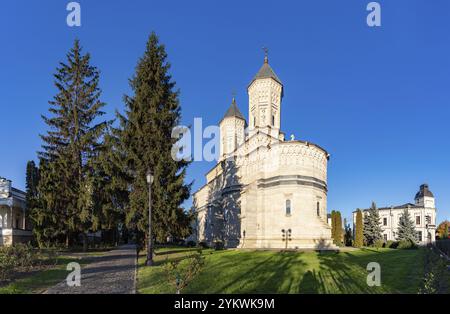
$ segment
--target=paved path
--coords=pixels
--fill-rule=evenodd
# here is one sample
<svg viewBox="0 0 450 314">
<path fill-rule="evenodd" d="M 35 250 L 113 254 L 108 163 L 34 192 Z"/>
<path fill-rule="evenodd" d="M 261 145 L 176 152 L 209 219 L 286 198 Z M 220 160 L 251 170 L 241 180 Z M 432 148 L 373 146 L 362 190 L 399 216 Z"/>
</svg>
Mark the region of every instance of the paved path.
<svg viewBox="0 0 450 314">
<path fill-rule="evenodd" d="M 77 287 L 68 287 L 66 280 L 47 290 L 45 293 L 50 294 L 134 294 L 136 289 L 135 285 L 136 267 L 136 246 L 132 245 L 124 245 L 112 251 L 107 252 L 98 257 L 92 257 L 92 261 L 87 265 L 81 267 L 81 286 Z"/>
</svg>

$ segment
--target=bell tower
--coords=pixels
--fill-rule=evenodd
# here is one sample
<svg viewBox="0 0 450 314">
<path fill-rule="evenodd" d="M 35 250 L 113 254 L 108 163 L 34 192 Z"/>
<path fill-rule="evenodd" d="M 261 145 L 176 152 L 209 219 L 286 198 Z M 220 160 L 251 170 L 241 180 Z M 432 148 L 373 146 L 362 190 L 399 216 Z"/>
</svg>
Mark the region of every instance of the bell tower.
<svg viewBox="0 0 450 314">
<path fill-rule="evenodd" d="M 243 144 L 245 137 L 246 120 L 238 108 L 236 102 L 235 98 L 233 96 L 232 102 L 229 108 L 220 123 L 220 159 L 222 160 L 232 155 L 239 146 Z"/>
<path fill-rule="evenodd" d="M 265 54 L 264 63 L 256 75 L 248 86 L 249 104 L 249 134 L 250 136 L 256 132 L 259 131 L 269 134 L 278 139 L 280 135 L 281 119 L 281 103 L 283 95 L 283 86 L 281 81 L 270 66 L 268 58 L 268 50 L 264 48 Z"/>
</svg>

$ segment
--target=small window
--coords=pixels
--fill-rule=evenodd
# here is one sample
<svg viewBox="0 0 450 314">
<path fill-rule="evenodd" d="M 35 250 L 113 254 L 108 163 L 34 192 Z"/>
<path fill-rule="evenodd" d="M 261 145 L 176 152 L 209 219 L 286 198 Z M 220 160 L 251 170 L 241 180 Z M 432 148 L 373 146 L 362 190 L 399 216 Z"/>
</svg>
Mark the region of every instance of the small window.
<svg viewBox="0 0 450 314">
<path fill-rule="evenodd" d="M 420 241 L 418 242 L 422 241 L 422 232 L 420 231 L 419 230 L 416 234 L 417 241 Z"/>
<path fill-rule="evenodd" d="M 275 117 L 276 116 L 272 115 L 272 126 L 275 126 Z"/>
<path fill-rule="evenodd" d="M 424 218 L 426 218 L 426 222 L 427 224 L 431 224 L 431 216 L 428 215 Z"/>
<path fill-rule="evenodd" d="M 320 217 L 320 202 L 317 202 L 316 207 L 317 212 L 317 216 Z"/>
<path fill-rule="evenodd" d="M 383 218 L 383 225 L 386 226 L 387 226 L 387 218 Z"/>
<path fill-rule="evenodd" d="M 291 215 L 291 200 L 287 199 L 289 200 L 286 200 L 286 215 L 289 216 Z"/>
<path fill-rule="evenodd" d="M 256 119 L 254 115 L 253 118 L 253 126 L 256 126 Z"/>
<path fill-rule="evenodd" d="M 387 234 L 384 234 L 383 236 L 385 243 L 387 240 Z"/>
<path fill-rule="evenodd" d="M 420 225 L 420 216 L 416 216 L 416 225 Z"/>
</svg>

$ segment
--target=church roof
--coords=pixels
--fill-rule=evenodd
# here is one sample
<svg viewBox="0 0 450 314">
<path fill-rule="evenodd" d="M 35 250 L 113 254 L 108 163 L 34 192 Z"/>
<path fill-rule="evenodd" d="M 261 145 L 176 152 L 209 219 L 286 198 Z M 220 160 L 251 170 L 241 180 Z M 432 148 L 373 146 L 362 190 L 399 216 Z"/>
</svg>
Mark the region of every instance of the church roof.
<svg viewBox="0 0 450 314">
<path fill-rule="evenodd" d="M 245 120 L 244 116 L 242 114 L 238 108 L 236 103 L 235 98 L 233 98 L 232 103 L 227 111 L 224 116 L 223 119 L 230 117 L 236 117 Z"/>
<path fill-rule="evenodd" d="M 429 190 L 429 188 L 428 184 L 422 184 L 418 193 L 416 194 L 415 199 L 418 199 L 424 197 L 434 197 L 433 193 Z"/>
<path fill-rule="evenodd" d="M 268 57 L 266 56 L 264 60 L 264 64 L 263 65 L 258 72 L 251 82 L 250 85 L 256 80 L 260 79 L 271 78 L 278 82 L 280 84 L 282 84 L 281 80 L 278 77 L 270 66 L 268 61 Z"/>
</svg>

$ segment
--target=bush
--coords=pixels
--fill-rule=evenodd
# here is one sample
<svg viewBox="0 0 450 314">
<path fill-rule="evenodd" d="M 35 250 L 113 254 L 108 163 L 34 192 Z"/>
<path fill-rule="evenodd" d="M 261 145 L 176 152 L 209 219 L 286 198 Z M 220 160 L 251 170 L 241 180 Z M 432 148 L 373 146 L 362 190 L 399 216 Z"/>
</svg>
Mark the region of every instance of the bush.
<svg viewBox="0 0 450 314">
<path fill-rule="evenodd" d="M 450 257 L 450 239 L 440 239 L 442 240 L 437 240 L 435 243 L 436 247 L 437 247 L 448 256 Z"/>
<path fill-rule="evenodd" d="M 390 240 L 388 240 L 385 244 L 384 242 L 384 247 L 387 248 L 396 249 L 398 246 L 398 242 Z"/>
<path fill-rule="evenodd" d="M 0 248 L 0 281 L 4 281 L 10 279 L 12 274 L 19 269 L 23 269 L 27 270 L 32 267 L 36 259 L 36 254 L 34 250 L 31 245 L 19 244 L 14 245 L 6 247 L 6 246 Z"/>
<path fill-rule="evenodd" d="M 187 247 L 195 247 L 196 245 L 195 241 L 187 241 L 186 244 Z"/>
<path fill-rule="evenodd" d="M 221 241 L 215 241 L 214 244 L 214 250 L 223 250 L 224 248 L 224 243 Z"/>
<path fill-rule="evenodd" d="M 410 240 L 402 240 L 398 242 L 398 244 L 397 248 L 400 249 L 417 249 L 418 246 L 417 245 L 414 241 Z"/>
<path fill-rule="evenodd" d="M 426 249 L 424 264 L 424 274 L 422 284 L 420 288 L 419 293 L 424 294 L 446 294 L 450 293 L 450 273 L 447 269 L 447 264 L 446 259 L 440 256 L 440 252 L 432 247 Z"/>
<path fill-rule="evenodd" d="M 205 249 L 209 248 L 208 244 L 204 241 L 202 241 L 198 243 L 198 246 Z"/>
<path fill-rule="evenodd" d="M 382 248 L 384 245 L 384 241 L 382 240 L 376 240 L 373 245 L 375 248 Z"/>
</svg>

